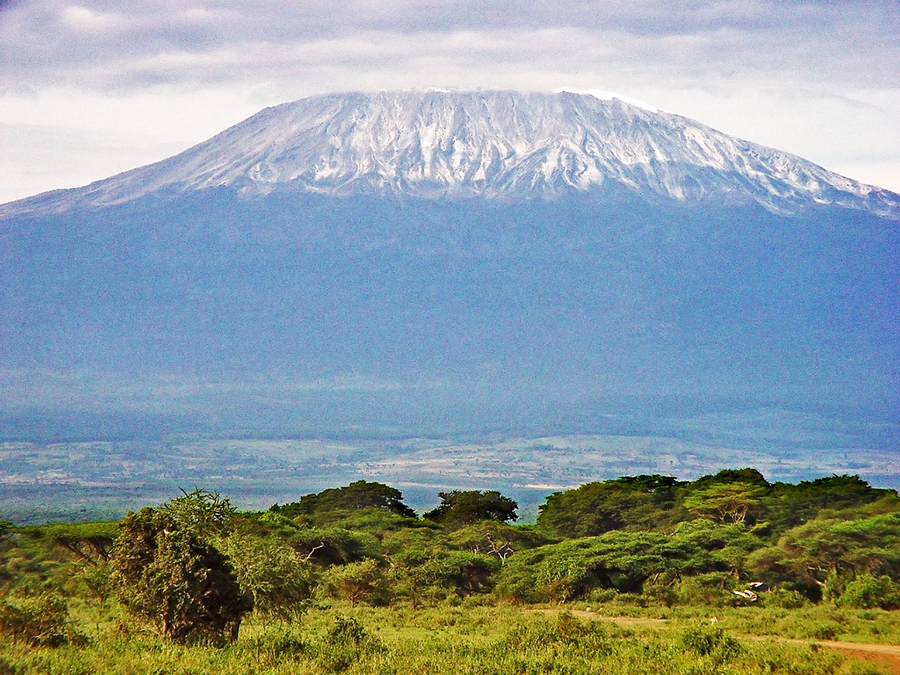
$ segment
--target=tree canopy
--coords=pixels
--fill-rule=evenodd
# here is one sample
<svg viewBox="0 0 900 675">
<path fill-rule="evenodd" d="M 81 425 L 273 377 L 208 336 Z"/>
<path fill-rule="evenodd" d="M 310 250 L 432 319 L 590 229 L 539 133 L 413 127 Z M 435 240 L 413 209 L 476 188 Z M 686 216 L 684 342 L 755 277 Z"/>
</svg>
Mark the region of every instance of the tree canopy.
<svg viewBox="0 0 900 675">
<path fill-rule="evenodd" d="M 457 528 L 489 520 L 508 522 L 517 520 L 518 503 L 494 490 L 481 491 L 475 490 L 465 491 L 455 490 L 447 492 L 438 492 L 441 504 L 434 509 L 425 513 L 423 517 L 428 520 L 453 528 Z"/>
<path fill-rule="evenodd" d="M 678 521 L 680 513 L 676 501 L 676 489 L 682 484 L 672 477 L 653 475 L 644 475 L 586 484 L 576 489 L 551 494 L 540 507 L 537 522 L 539 528 L 554 536 L 568 538 L 598 535 L 608 531 L 628 528 L 657 529 L 673 524 Z"/>
<path fill-rule="evenodd" d="M 273 505 L 271 511 L 290 518 L 305 517 L 314 519 L 320 522 L 329 522 L 340 518 L 350 512 L 366 509 L 379 509 L 398 516 L 415 519 L 416 513 L 402 501 L 402 494 L 399 490 L 381 483 L 360 480 L 343 487 L 327 489 L 319 493 L 305 495 L 296 502 L 283 505 Z"/>
</svg>

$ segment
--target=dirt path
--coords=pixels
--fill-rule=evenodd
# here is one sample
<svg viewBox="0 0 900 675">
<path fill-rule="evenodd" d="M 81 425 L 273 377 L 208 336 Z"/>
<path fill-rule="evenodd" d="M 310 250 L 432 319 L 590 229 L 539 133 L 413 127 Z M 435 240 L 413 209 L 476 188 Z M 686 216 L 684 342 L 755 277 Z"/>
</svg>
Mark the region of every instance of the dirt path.
<svg viewBox="0 0 900 675">
<path fill-rule="evenodd" d="M 886 667 L 891 675 L 900 675 L 900 646 L 893 645 L 832 641 L 808 640 L 780 638 L 773 636 L 758 636 L 744 635 L 739 638 L 763 641 L 770 640 L 793 644 L 808 645 L 814 643 L 821 647 L 842 653 L 846 657 L 856 660 L 860 660 L 880 665 Z"/>
<path fill-rule="evenodd" d="M 775 636 L 753 635 L 737 635 L 737 638 L 758 641 L 774 641 L 791 644 L 804 645 L 816 644 L 822 647 L 838 652 L 851 659 L 864 661 L 886 667 L 889 675 L 900 675 L 900 646 L 881 644 L 782 638 Z M 574 616 L 612 622 L 624 626 L 665 627 L 670 623 L 664 619 L 625 617 L 610 617 L 582 610 L 567 610 Z M 525 610 L 530 612 L 548 614 L 557 614 L 564 610 L 543 609 L 539 610 Z"/>
</svg>

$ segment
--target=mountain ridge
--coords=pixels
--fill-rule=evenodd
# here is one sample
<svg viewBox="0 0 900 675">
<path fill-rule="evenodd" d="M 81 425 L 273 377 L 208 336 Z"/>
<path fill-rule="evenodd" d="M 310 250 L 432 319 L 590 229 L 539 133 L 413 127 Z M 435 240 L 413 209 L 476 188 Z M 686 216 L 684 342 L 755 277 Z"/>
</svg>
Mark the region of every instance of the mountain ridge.
<svg viewBox="0 0 900 675">
<path fill-rule="evenodd" d="M 835 205 L 900 220 L 900 195 L 846 178 L 793 155 L 729 136 L 682 116 L 650 110 L 620 101 L 573 93 L 455 92 L 426 91 L 335 94 L 313 97 L 271 107 L 171 158 L 74 189 L 47 193 L 0 206 L 0 216 L 59 213 L 71 208 L 102 208 L 150 195 L 180 194 L 215 188 L 233 189 L 247 199 L 278 192 L 355 196 L 370 194 L 459 199 L 470 197 L 553 199 L 567 193 L 613 188 L 654 200 L 721 206 L 756 203 L 775 213 L 793 213 L 813 205 Z"/>
</svg>

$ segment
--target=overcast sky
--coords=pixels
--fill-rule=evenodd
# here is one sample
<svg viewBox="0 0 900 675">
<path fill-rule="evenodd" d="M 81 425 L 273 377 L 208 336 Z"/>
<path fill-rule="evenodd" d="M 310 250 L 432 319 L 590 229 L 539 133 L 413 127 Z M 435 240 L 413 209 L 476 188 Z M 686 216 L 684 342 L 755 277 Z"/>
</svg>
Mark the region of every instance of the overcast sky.
<svg viewBox="0 0 900 675">
<path fill-rule="evenodd" d="M 794 153 L 850 177 L 900 192 L 900 2 L 896 0 L 720 0 L 519 0 L 344 0 L 340 3 L 295 0 L 0 0 L 0 203 L 60 187 L 74 187 L 170 156 L 271 105 L 323 92 L 426 87 L 599 90 L 612 92 L 696 119 L 724 132 Z"/>
</svg>

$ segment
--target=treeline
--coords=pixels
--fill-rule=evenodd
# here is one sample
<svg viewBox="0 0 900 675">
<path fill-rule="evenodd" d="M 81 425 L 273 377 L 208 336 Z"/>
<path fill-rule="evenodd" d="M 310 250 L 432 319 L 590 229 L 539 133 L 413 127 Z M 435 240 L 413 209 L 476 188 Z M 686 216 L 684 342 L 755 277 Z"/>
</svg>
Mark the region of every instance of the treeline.
<svg viewBox="0 0 900 675">
<path fill-rule="evenodd" d="M 517 526 L 517 502 L 493 490 L 439 492 L 440 505 L 418 517 L 395 488 L 377 482 L 357 481 L 260 512 L 239 512 L 219 494 L 198 490 L 128 515 L 122 522 L 16 528 L 7 523 L 2 528 L 0 634 L 37 644 L 58 644 L 79 640 L 66 609 L 72 600 L 119 605 L 175 642 L 234 642 L 242 621 L 251 614 L 265 621 L 296 622 L 312 600 L 332 598 L 381 605 L 404 603 L 412 608 L 458 596 L 482 595 L 501 601 L 528 603 L 587 601 L 671 605 L 772 604 L 788 608 L 824 602 L 851 608 L 900 608 L 900 497 L 892 490 L 875 489 L 856 476 L 834 476 L 797 484 L 770 483 L 755 469 L 725 470 L 690 482 L 659 475 L 631 476 L 590 484 L 548 496 L 533 525 Z"/>
</svg>

